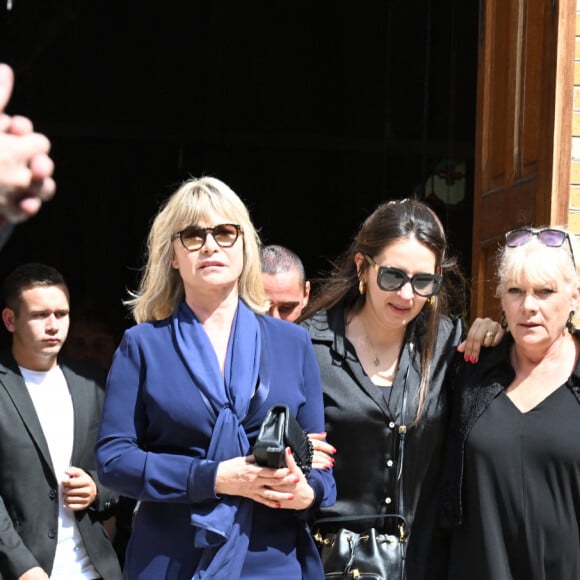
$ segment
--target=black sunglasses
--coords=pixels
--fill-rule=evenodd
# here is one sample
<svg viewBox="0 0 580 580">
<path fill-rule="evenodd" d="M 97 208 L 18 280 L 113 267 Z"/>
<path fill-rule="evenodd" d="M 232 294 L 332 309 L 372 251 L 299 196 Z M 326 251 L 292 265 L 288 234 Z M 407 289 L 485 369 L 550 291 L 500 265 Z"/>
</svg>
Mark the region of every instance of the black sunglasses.
<svg viewBox="0 0 580 580">
<path fill-rule="evenodd" d="M 414 293 L 422 297 L 430 297 L 436 294 L 440 290 L 444 276 L 438 274 L 418 273 L 410 277 L 403 271 L 397 268 L 384 266 L 379 266 L 370 256 L 365 254 L 365 257 L 368 262 L 377 272 L 377 285 L 384 291 L 396 291 L 403 287 L 406 283 L 410 283 Z"/>
<path fill-rule="evenodd" d="M 206 227 L 190 226 L 174 234 L 171 239 L 179 238 L 184 248 L 190 251 L 195 251 L 201 249 L 205 243 L 208 234 L 211 234 L 218 245 L 223 248 L 228 248 L 233 246 L 237 240 L 242 227 L 237 224 L 220 224 L 213 227 Z"/>
<path fill-rule="evenodd" d="M 506 246 L 512 248 L 521 246 L 526 244 L 533 239 L 537 238 L 539 242 L 548 247 L 561 247 L 567 239 L 574 267 L 576 265 L 571 241 L 568 232 L 554 228 L 540 228 L 522 227 L 510 231 L 505 234 L 505 238 Z"/>
</svg>

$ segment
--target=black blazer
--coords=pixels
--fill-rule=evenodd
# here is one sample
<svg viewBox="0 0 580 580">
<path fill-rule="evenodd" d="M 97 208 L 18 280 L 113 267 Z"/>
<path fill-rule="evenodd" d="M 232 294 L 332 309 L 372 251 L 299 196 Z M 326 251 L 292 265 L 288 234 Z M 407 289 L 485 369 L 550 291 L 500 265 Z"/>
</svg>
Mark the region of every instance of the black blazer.
<svg viewBox="0 0 580 580">
<path fill-rule="evenodd" d="M 58 509 L 58 480 L 53 469 L 47 444 L 23 378 L 11 353 L 3 351 L 0 355 L 0 579 L 13 580 L 32 567 L 39 566 L 50 575 L 53 565 L 57 541 Z M 79 529 L 92 564 L 105 580 L 122 580 L 122 575 L 117 557 L 100 521 L 109 516 L 117 501 L 117 496 L 98 482 L 94 462 L 94 447 L 97 435 L 104 393 L 95 373 L 90 376 L 88 367 L 77 363 L 59 361 L 70 391 L 74 410 L 74 435 L 72 464 L 85 470 L 97 483 L 98 497 L 89 509 L 75 513 Z"/>
</svg>

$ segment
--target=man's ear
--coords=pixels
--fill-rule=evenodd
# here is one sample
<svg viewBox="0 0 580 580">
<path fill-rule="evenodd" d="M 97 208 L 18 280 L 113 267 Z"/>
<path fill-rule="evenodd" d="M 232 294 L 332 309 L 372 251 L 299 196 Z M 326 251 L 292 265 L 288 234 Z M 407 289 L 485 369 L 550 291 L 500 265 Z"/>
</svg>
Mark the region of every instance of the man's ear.
<svg viewBox="0 0 580 580">
<path fill-rule="evenodd" d="M 14 332 L 14 326 L 15 314 L 13 310 L 7 307 L 2 310 L 2 319 L 4 324 L 6 328 L 9 332 Z"/>
</svg>

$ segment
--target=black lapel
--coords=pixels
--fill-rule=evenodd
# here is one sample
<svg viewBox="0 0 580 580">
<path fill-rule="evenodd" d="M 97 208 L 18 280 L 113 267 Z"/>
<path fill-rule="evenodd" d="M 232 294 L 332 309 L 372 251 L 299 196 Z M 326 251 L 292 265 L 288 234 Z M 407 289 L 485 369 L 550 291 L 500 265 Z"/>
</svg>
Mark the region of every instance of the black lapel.
<svg viewBox="0 0 580 580">
<path fill-rule="evenodd" d="M 10 356 L 11 360 L 4 359 L 0 365 L 0 384 L 11 401 L 25 428 L 29 434 L 34 444 L 39 450 L 43 458 L 54 475 L 54 470 L 48 446 L 39 420 L 32 401 L 23 378 L 15 361 Z"/>
</svg>

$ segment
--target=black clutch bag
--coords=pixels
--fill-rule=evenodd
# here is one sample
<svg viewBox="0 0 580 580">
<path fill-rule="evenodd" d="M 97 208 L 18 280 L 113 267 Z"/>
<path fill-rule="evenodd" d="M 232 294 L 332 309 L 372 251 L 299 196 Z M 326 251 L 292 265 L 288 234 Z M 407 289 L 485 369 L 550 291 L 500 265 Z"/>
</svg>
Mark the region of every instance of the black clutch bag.
<svg viewBox="0 0 580 580">
<path fill-rule="evenodd" d="M 308 474 L 312 468 L 313 448 L 312 443 L 287 407 L 283 405 L 276 405 L 270 408 L 262 424 L 253 449 L 253 454 L 259 465 L 275 468 L 286 467 L 285 447 L 290 447 L 296 462 L 304 474 Z"/>
</svg>

